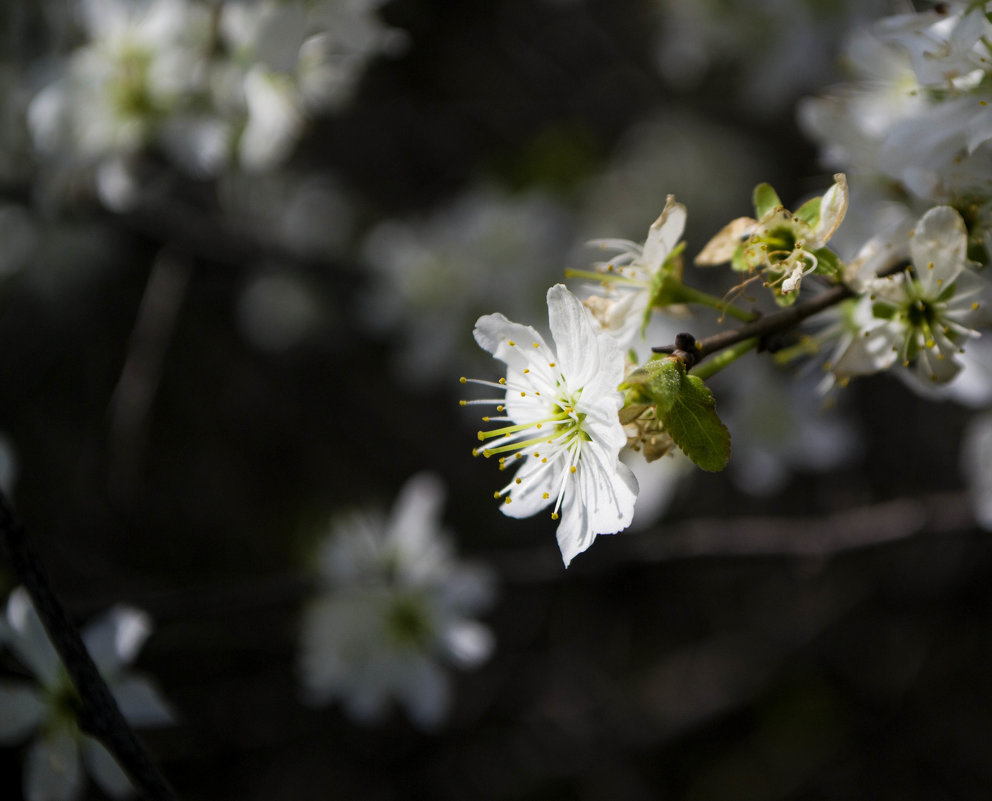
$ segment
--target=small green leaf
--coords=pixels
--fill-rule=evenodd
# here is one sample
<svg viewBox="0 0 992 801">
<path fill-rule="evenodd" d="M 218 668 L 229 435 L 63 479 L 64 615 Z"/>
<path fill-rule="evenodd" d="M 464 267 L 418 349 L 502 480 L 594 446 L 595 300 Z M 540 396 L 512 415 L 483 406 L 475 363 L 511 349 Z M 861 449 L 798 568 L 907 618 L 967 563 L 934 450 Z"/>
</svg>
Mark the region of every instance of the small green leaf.
<svg viewBox="0 0 992 801">
<path fill-rule="evenodd" d="M 651 402 L 656 406 L 656 412 L 665 430 L 684 453 L 701 469 L 713 472 L 723 470 L 730 457 L 730 434 L 716 413 L 714 396 L 699 377 L 687 374 L 683 363 L 677 358 L 669 357 L 645 365 L 632 373 L 622 387 L 629 388 L 628 401 Z"/>
<path fill-rule="evenodd" d="M 770 184 L 766 183 L 762 183 L 755 187 L 753 198 L 757 218 L 760 220 L 767 214 L 782 206 L 782 202 L 777 194 Z"/>
</svg>

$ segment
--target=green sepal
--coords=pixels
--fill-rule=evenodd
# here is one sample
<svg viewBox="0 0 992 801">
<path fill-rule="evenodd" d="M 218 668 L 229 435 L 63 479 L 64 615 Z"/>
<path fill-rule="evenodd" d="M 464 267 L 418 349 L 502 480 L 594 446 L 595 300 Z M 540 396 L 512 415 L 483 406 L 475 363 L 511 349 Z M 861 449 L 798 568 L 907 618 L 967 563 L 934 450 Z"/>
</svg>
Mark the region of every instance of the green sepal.
<svg viewBox="0 0 992 801">
<path fill-rule="evenodd" d="M 814 197 L 804 203 L 794 212 L 794 216 L 798 219 L 806 223 L 811 228 L 815 227 L 819 220 L 821 211 L 821 197 Z"/>
<path fill-rule="evenodd" d="M 817 268 L 813 271 L 817 274 L 826 276 L 836 281 L 840 280 L 842 276 L 843 270 L 840 260 L 832 250 L 824 247 L 811 252 L 817 259 Z"/>
<path fill-rule="evenodd" d="M 731 447 L 730 433 L 716 413 L 714 396 L 699 377 L 688 374 L 682 361 L 673 356 L 650 362 L 631 373 L 621 388 L 627 390 L 627 405 L 632 406 L 647 403 L 653 404 L 665 430 L 680 449 L 701 469 L 712 472 L 723 470 L 729 460 Z"/>
<path fill-rule="evenodd" d="M 735 250 L 731 260 L 731 266 L 733 270 L 740 272 L 750 272 L 751 270 L 744 256 L 744 249 L 743 245 L 739 245 Z"/>
<path fill-rule="evenodd" d="M 779 197 L 770 184 L 766 183 L 762 183 L 755 187 L 753 195 L 753 200 L 756 212 L 756 216 L 760 220 L 767 214 L 782 206 L 783 205 Z"/>
<path fill-rule="evenodd" d="M 782 292 L 777 288 L 773 292 L 774 300 L 779 307 L 785 308 L 793 306 L 799 295 L 799 290 L 787 293 Z"/>
</svg>

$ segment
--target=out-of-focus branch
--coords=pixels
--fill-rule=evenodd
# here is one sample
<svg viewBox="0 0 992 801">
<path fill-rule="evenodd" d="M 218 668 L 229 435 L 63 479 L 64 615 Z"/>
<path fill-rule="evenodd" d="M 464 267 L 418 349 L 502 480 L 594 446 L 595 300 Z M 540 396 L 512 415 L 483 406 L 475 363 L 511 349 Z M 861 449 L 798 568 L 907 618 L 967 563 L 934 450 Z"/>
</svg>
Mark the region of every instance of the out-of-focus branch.
<svg viewBox="0 0 992 801">
<path fill-rule="evenodd" d="M 85 731 L 102 742 L 128 774 L 137 789 L 155 801 L 176 801 L 177 797 L 131 729 L 86 648 L 79 633 L 51 586 L 50 582 L 30 544 L 24 528 L 15 517 L 6 496 L 0 491 L 0 535 L 14 572 L 30 596 L 34 606 L 81 699 L 81 708 L 78 714 L 79 725 Z"/>
<path fill-rule="evenodd" d="M 595 557 L 581 567 L 581 574 L 597 575 L 624 563 L 656 563 L 705 558 L 774 558 L 822 561 L 847 552 L 887 545 L 931 533 L 935 534 L 966 530 L 976 525 L 964 492 L 927 495 L 854 508 L 830 514 L 805 517 L 770 517 L 696 518 L 670 525 L 662 524 L 654 531 L 643 531 L 610 536 L 611 547 L 598 550 Z M 538 554 L 536 548 L 491 554 L 489 560 L 507 581 L 540 582 L 562 577 L 562 568 L 552 542 Z"/>
<path fill-rule="evenodd" d="M 163 363 L 177 316 L 189 279 L 191 267 L 188 261 L 168 253 L 160 253 L 153 264 L 139 310 L 123 368 L 111 399 L 109 412 L 115 483 L 119 484 L 133 478 L 142 453 L 147 415 L 159 384 Z"/>
</svg>

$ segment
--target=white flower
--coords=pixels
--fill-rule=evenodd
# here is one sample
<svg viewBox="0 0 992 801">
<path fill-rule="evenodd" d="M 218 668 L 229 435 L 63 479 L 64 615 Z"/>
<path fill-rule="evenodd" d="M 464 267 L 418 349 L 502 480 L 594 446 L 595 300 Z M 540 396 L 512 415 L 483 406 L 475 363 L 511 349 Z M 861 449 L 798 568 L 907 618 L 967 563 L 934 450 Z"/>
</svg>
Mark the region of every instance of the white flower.
<svg viewBox="0 0 992 801">
<path fill-rule="evenodd" d="M 59 158 L 74 157 L 87 161 L 133 152 L 150 141 L 162 119 L 198 87 L 209 28 L 209 11 L 181 0 L 148 0 L 134 3 L 121 0 L 89 0 L 80 4 L 82 20 L 90 40 L 71 54 L 59 77 L 36 96 L 28 108 L 28 123 L 39 151 Z"/>
<path fill-rule="evenodd" d="M 646 240 L 643 245 L 624 239 L 593 239 L 589 244 L 604 250 L 619 250 L 619 255 L 595 265 L 596 272 L 566 271 L 567 276 L 591 278 L 599 282 L 602 293 L 587 299 L 586 304 L 605 330 L 617 339 L 623 349 L 629 347 L 643 332 L 651 311 L 651 303 L 660 281 L 666 273 L 677 272 L 679 268 L 676 258 L 681 250 L 677 245 L 682 235 L 686 220 L 686 207 L 669 195 L 662 213 L 651 226 Z"/>
<path fill-rule="evenodd" d="M 945 3 L 943 9 L 898 15 L 881 20 L 875 28 L 880 38 L 900 45 L 908 51 L 915 72 L 921 84 L 929 87 L 948 89 L 970 88 L 978 83 L 989 68 L 988 40 L 992 35 L 992 24 L 986 16 L 985 3 Z"/>
<path fill-rule="evenodd" d="M 462 404 L 493 404 L 506 415 L 482 419 L 507 423 L 502 427 L 479 433 L 480 440 L 494 440 L 474 452 L 488 456 L 499 454 L 501 469 L 519 461 L 516 477 L 495 494 L 504 498 L 503 512 L 512 517 L 528 517 L 553 504 L 552 519 L 562 518 L 556 534 L 565 565 L 590 546 L 596 535 L 619 532 L 631 523 L 638 485 L 630 469 L 617 458 L 627 439 L 617 416 L 623 400 L 617 388 L 623 377 L 625 359 L 615 339 L 599 328 L 588 311 L 561 283 L 548 290 L 549 324 L 557 348 L 553 351 L 534 328 L 511 322 L 499 313 L 479 318 L 474 334 L 480 346 L 507 364 L 507 376 L 498 383 L 470 380 L 505 391 L 505 398 L 466 401 Z"/>
<path fill-rule="evenodd" d="M 888 368 L 897 362 L 907 367 L 915 360 L 917 377 L 924 382 L 946 383 L 955 377 L 962 367 L 958 357 L 966 340 L 979 335 L 974 326 L 981 299 L 989 290 L 984 281 L 972 272 L 966 254 L 967 243 L 965 225 L 958 212 L 948 206 L 939 206 L 930 210 L 920 219 L 910 240 L 910 252 L 915 271 L 880 278 L 868 284 L 869 293 L 862 297 L 861 303 L 870 307 L 872 315 L 861 335 L 856 338 L 834 366 L 834 373 L 840 380 Z"/>
<path fill-rule="evenodd" d="M 1 641 L 37 679 L 40 685 L 19 681 L 0 682 L 0 742 L 16 743 L 35 733 L 36 738 L 29 747 L 24 773 L 24 795 L 27 801 L 70 801 L 81 796 L 84 782 L 79 757 L 102 789 L 114 797 L 121 798 L 134 792 L 129 779 L 100 742 L 81 731 L 75 717 L 76 694 L 25 590 L 17 588 L 9 596 Z M 148 615 L 130 607 L 116 606 L 81 632 L 86 647 L 128 722 L 138 726 L 165 725 L 173 720 L 173 715 L 152 684 L 143 677 L 125 671 L 152 630 Z"/>
<path fill-rule="evenodd" d="M 376 514 L 357 514 L 338 522 L 320 553 L 321 594 L 310 603 L 303 614 L 299 666 L 305 701 L 317 705 L 339 698 L 352 718 L 369 724 L 382 716 L 391 697 L 399 701 L 417 725 L 429 729 L 441 723 L 450 705 L 449 679 L 439 662 L 443 659 L 463 668 L 472 668 L 486 660 L 493 650 L 493 637 L 486 627 L 470 618 L 492 602 L 492 579 L 485 570 L 457 561 L 439 520 L 444 491 L 436 477 L 423 474 L 409 479 L 388 519 Z"/>
<path fill-rule="evenodd" d="M 364 252 L 374 277 L 361 319 L 368 327 L 399 332 L 395 366 L 405 379 L 422 386 L 443 376 L 450 378 L 451 363 L 482 363 L 483 356 L 463 334 L 484 311 L 497 307 L 514 316 L 535 313 L 541 308 L 544 289 L 560 275 L 559 256 L 574 240 L 573 216 L 555 199 L 541 191 L 510 195 L 486 186 L 467 193 L 419 220 L 388 220 L 376 226 L 364 242 Z"/>
</svg>

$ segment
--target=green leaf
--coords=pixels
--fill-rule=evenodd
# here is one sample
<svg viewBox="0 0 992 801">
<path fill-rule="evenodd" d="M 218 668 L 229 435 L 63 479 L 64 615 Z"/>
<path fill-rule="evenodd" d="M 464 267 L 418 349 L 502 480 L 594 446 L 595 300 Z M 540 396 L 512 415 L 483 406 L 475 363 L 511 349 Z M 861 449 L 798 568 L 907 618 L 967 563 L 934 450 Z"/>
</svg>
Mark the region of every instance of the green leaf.
<svg viewBox="0 0 992 801">
<path fill-rule="evenodd" d="M 782 206 L 783 205 L 779 197 L 769 183 L 762 183 L 755 187 L 753 198 L 757 218 L 760 220 L 767 214 Z"/>
<path fill-rule="evenodd" d="M 729 460 L 731 447 L 729 432 L 716 413 L 714 396 L 699 377 L 687 373 L 684 365 L 678 358 L 668 357 L 645 365 L 632 373 L 622 387 L 629 388 L 628 403 L 633 401 L 653 403 L 665 430 L 680 449 L 701 469 L 713 472 L 722 470 Z"/>
</svg>

